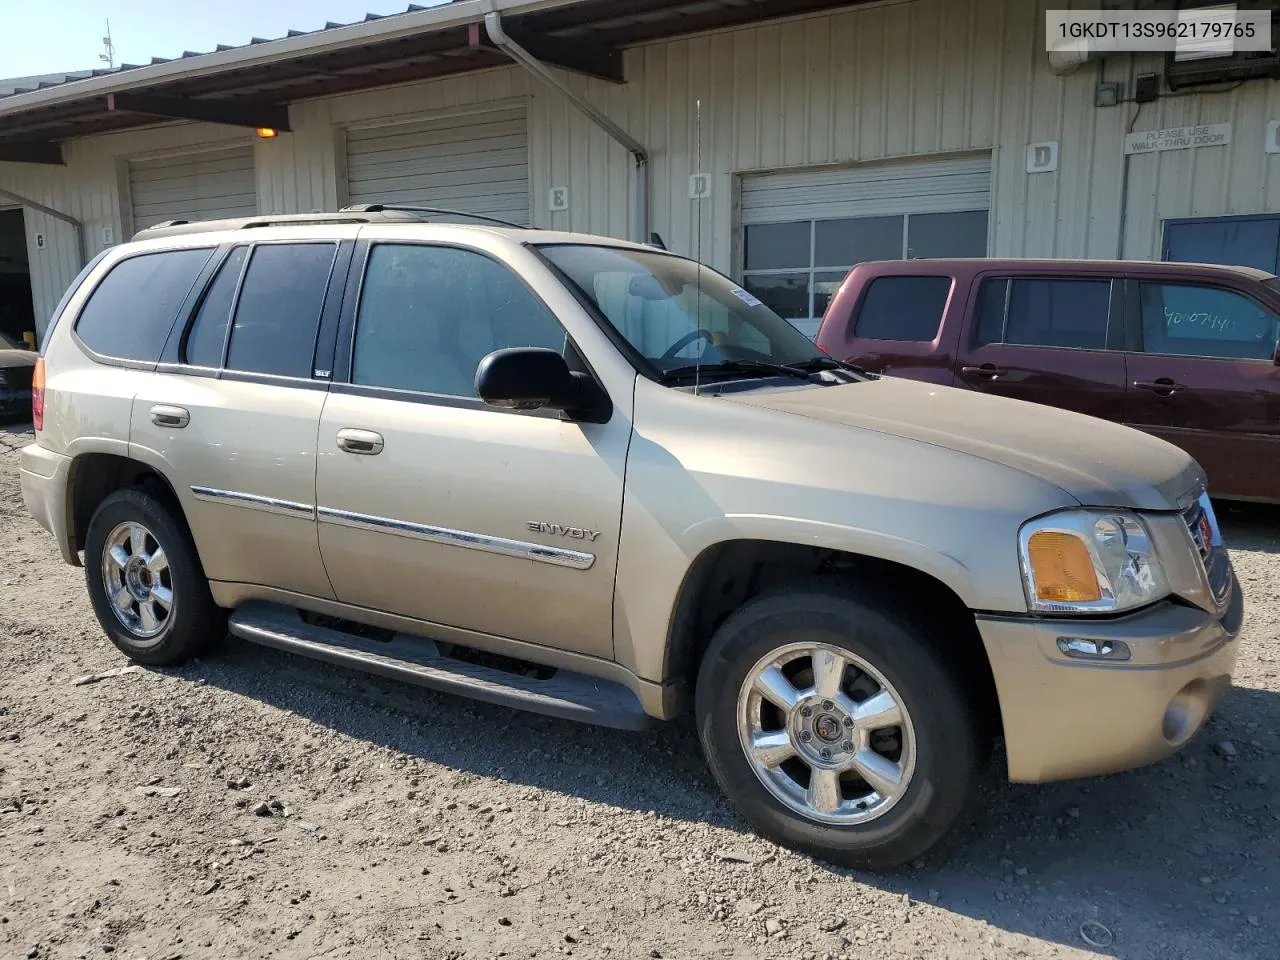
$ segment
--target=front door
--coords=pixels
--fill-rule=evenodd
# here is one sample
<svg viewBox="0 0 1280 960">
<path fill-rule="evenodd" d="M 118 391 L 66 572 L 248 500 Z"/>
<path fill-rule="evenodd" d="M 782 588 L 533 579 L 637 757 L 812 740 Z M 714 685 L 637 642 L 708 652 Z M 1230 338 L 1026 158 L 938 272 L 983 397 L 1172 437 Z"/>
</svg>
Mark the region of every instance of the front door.
<svg viewBox="0 0 1280 960">
<path fill-rule="evenodd" d="M 969 322 L 956 354 L 956 384 L 993 394 L 1049 405 L 1115 421 L 1123 420 L 1125 391 L 1125 357 L 1120 347 L 1123 342 L 1121 285 L 1107 277 L 987 277 L 982 279 L 968 313 Z"/>
<path fill-rule="evenodd" d="M 1127 423 L 1181 446 L 1205 468 L 1211 492 L 1219 496 L 1280 499 L 1280 370 L 1275 361 L 1280 314 L 1239 291 L 1209 285 L 1133 280 L 1129 301 L 1139 350 L 1128 356 Z"/>
<path fill-rule="evenodd" d="M 369 246 L 351 336 L 341 335 L 337 377 L 320 420 L 317 492 L 321 553 L 339 601 L 427 621 L 603 657 L 612 657 L 612 607 L 625 460 L 631 430 L 628 396 L 605 424 L 576 423 L 550 411 L 519 412 L 485 406 L 474 391 L 477 364 L 489 351 L 510 346 L 542 346 L 564 351 L 573 366 L 577 354 L 554 315 L 506 264 L 479 250 L 421 243 L 383 242 Z"/>
</svg>

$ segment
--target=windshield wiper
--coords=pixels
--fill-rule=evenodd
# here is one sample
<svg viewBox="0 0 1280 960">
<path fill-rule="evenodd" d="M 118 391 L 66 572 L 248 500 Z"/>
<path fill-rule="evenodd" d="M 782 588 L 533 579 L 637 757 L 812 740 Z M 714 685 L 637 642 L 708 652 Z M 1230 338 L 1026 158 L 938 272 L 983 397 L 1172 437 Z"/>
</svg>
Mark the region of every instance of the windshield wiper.
<svg viewBox="0 0 1280 960">
<path fill-rule="evenodd" d="M 809 371 L 795 366 L 752 360 L 727 360 L 715 363 L 683 365 L 664 371 L 661 376 L 662 381 L 666 382 L 700 374 L 705 375 L 717 375 L 727 373 L 765 373 L 810 381 L 814 371 Z"/>
<path fill-rule="evenodd" d="M 829 356 L 819 356 L 791 365 L 797 368 L 812 372 L 823 370 L 844 370 L 860 376 L 869 377 L 874 376 L 863 368 L 846 361 L 841 361 Z"/>
</svg>

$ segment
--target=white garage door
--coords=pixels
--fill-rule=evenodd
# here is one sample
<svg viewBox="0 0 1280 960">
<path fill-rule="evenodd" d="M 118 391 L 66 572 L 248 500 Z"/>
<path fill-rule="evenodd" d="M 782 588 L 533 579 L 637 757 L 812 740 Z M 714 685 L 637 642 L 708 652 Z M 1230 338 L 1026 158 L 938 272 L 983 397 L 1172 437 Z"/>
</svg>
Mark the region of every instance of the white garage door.
<svg viewBox="0 0 1280 960">
<path fill-rule="evenodd" d="M 743 227 L 743 285 L 810 336 L 815 334 L 827 305 L 852 265 L 870 260 L 940 257 L 981 257 L 987 255 L 991 173 L 990 156 L 915 161 L 744 176 L 742 183 L 741 216 Z"/>
<path fill-rule="evenodd" d="M 524 224 L 529 222 L 529 200 L 527 126 L 524 107 L 513 108 L 422 122 L 347 131 L 347 154 L 350 203 L 396 203 L 435 206 L 497 217 Z"/>
<path fill-rule="evenodd" d="M 254 215 L 257 211 L 253 148 L 250 144 L 232 148 L 161 158 L 129 161 L 129 177 L 135 231 L 164 221 L 182 219 L 191 221 Z"/>
</svg>

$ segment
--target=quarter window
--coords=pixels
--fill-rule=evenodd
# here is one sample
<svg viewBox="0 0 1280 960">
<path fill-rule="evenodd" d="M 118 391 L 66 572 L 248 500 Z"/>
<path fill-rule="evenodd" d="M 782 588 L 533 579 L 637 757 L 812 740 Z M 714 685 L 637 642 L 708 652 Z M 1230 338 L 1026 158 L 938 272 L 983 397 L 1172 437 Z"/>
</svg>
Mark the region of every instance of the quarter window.
<svg viewBox="0 0 1280 960">
<path fill-rule="evenodd" d="M 1247 297 L 1225 289 L 1205 286 L 1142 283 L 1140 295 L 1144 353 L 1269 361 L 1275 357 L 1280 324 L 1280 317 Z"/>
<path fill-rule="evenodd" d="M 236 306 L 226 365 L 228 369 L 303 378 L 311 378 L 316 338 L 329 275 L 337 248 L 334 243 L 307 243 L 303 244 L 260 244 L 254 248 Z"/>
<path fill-rule="evenodd" d="M 854 337 L 880 340 L 924 342 L 931 341 L 937 336 L 952 285 L 949 277 L 912 277 L 881 277 L 871 281 L 859 310 L 854 329 Z"/>
<path fill-rule="evenodd" d="M 976 335 L 977 345 L 996 343 L 1100 350 L 1106 348 L 1112 284 L 1110 280 L 1059 279 L 988 279 L 983 282 L 979 296 Z"/>
<path fill-rule="evenodd" d="M 984 257 L 987 253 L 987 210 L 818 220 L 755 224 L 745 226 L 743 286 L 811 337 L 816 333 L 822 317 L 849 270 L 859 263 L 870 261 L 948 257 Z"/>
<path fill-rule="evenodd" d="M 544 347 L 564 352 L 566 336 L 553 315 L 506 266 L 478 253 L 462 249 L 427 245 L 379 244 L 372 248 L 362 288 L 354 341 L 352 383 L 466 398 L 477 397 L 473 381 L 481 359 L 496 349 L 525 346 Z"/>
<path fill-rule="evenodd" d="M 206 293 L 187 337 L 183 359 L 187 364 L 216 368 L 221 366 L 228 324 L 248 248 L 242 246 L 234 249 L 224 262 Z"/>
<path fill-rule="evenodd" d="M 213 252 L 212 247 L 167 251 L 128 258 L 117 264 L 101 281 L 82 310 L 74 329 L 84 344 L 97 353 L 110 357 L 152 362 L 158 361 L 181 306 Z"/>
</svg>

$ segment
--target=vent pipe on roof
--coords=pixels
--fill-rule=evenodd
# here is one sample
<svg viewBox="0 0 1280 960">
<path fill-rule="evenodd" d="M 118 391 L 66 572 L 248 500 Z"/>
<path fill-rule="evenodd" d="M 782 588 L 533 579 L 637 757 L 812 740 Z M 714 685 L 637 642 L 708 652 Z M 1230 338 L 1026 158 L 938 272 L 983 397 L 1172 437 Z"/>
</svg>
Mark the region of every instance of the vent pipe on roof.
<svg viewBox="0 0 1280 960">
<path fill-rule="evenodd" d="M 76 233 L 77 249 L 79 260 L 76 269 L 81 269 L 88 261 L 84 228 L 81 221 L 69 215 L 40 203 L 5 189 L 0 189 L 0 197 L 6 198 L 23 206 L 29 207 L 41 213 L 69 224 Z"/>
<path fill-rule="evenodd" d="M 505 32 L 500 15 L 496 10 L 485 13 L 485 25 L 490 41 L 538 79 L 560 93 L 607 134 L 631 153 L 635 162 L 636 184 L 636 218 L 633 238 L 643 244 L 649 236 L 648 211 L 649 154 L 643 145 L 602 112 L 575 93 L 557 77 L 540 61 L 517 43 Z"/>
</svg>

